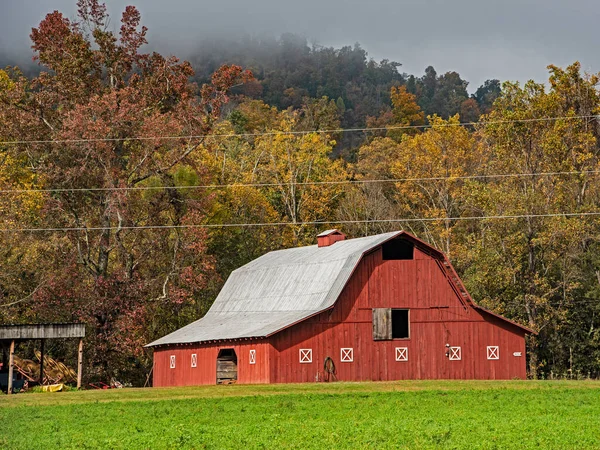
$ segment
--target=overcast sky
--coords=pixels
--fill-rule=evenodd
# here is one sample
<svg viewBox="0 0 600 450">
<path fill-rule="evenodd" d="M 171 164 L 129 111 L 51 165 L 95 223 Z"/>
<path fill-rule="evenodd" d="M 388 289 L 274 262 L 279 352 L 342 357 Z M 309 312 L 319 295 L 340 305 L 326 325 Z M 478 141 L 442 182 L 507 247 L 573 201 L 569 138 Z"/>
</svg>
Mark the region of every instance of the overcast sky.
<svg viewBox="0 0 600 450">
<path fill-rule="evenodd" d="M 122 0 L 107 0 L 107 4 L 113 17 L 113 25 L 117 28 L 122 8 L 128 4 L 134 4 L 141 10 L 143 23 L 149 27 L 149 44 L 158 43 L 162 49 L 184 57 L 186 49 L 207 36 L 232 35 L 246 33 L 279 35 L 284 32 L 302 33 L 310 40 L 326 46 L 351 45 L 358 41 L 376 60 L 385 58 L 402 63 L 401 71 L 421 75 L 427 65 L 433 65 L 439 73 L 454 70 L 471 83 L 468 90 L 472 91 L 486 79 L 545 81 L 547 64 L 564 66 L 576 60 L 580 61 L 584 69 L 591 72 L 600 72 L 600 52 L 597 47 L 597 27 L 600 22 L 600 2 L 595 0 L 344 0 Z M 46 13 L 58 9 L 70 17 L 74 17 L 76 0 L 0 0 L 0 51 L 30 57 L 28 36 L 32 27 L 37 25 Z"/>
</svg>

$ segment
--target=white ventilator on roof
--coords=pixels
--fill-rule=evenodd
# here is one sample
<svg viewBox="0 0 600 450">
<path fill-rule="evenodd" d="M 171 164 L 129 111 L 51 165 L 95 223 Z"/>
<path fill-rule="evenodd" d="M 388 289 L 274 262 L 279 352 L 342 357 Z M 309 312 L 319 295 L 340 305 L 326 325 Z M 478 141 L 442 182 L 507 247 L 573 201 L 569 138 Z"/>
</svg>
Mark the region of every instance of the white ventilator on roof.
<svg viewBox="0 0 600 450">
<path fill-rule="evenodd" d="M 174 332 L 147 345 L 152 346 L 202 342 L 216 340 L 266 337 L 333 306 L 364 253 L 403 233 L 397 231 L 372 236 L 341 241 L 332 246 L 320 247 L 316 245 L 276 251 L 268 253 L 232 272 L 209 311 L 204 317 Z"/>
</svg>

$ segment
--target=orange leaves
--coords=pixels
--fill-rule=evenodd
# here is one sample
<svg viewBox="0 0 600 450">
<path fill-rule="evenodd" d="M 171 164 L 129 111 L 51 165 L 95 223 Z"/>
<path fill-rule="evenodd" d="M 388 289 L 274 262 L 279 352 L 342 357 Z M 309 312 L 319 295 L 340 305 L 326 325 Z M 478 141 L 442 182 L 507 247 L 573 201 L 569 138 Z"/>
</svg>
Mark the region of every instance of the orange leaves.
<svg viewBox="0 0 600 450">
<path fill-rule="evenodd" d="M 33 43 L 32 47 L 35 52 L 39 52 L 33 59 L 38 59 L 45 64 L 49 64 L 49 68 L 56 68 L 51 65 L 53 60 L 64 56 L 63 51 L 74 31 L 70 21 L 57 11 L 50 13 L 43 19 L 38 28 L 33 28 L 30 36 Z"/>
<path fill-rule="evenodd" d="M 95 27 L 100 28 L 104 26 L 108 18 L 106 6 L 104 3 L 100 4 L 97 0 L 77 0 L 78 16 L 82 19 L 84 23 L 88 23 Z"/>
<path fill-rule="evenodd" d="M 148 29 L 143 25 L 139 31 L 138 30 L 141 20 L 141 16 L 138 10 L 133 6 L 127 6 L 122 15 L 120 33 L 120 41 L 123 48 L 130 56 L 135 57 L 138 53 L 139 48 L 143 45 L 147 44 L 146 35 Z"/>
<path fill-rule="evenodd" d="M 393 106 L 394 124 L 399 125 L 420 125 L 424 124 L 424 114 L 423 112 L 416 102 L 416 96 L 408 92 L 407 91 L 406 86 L 400 86 L 398 87 L 392 87 L 390 95 Z"/>
<path fill-rule="evenodd" d="M 234 65 L 223 65 L 211 76 L 211 84 L 206 84 L 201 87 L 201 104 L 205 112 L 209 125 L 220 116 L 221 108 L 223 104 L 227 103 L 229 99 L 226 93 L 233 87 L 254 80 L 252 73 L 248 70 L 243 70 L 240 66 Z"/>
<path fill-rule="evenodd" d="M 236 84 L 245 83 L 254 80 L 254 77 L 251 71 L 245 70 L 241 67 L 237 65 L 223 65 L 211 76 L 211 83 L 214 87 L 216 89 L 220 91 L 226 91 Z"/>
</svg>

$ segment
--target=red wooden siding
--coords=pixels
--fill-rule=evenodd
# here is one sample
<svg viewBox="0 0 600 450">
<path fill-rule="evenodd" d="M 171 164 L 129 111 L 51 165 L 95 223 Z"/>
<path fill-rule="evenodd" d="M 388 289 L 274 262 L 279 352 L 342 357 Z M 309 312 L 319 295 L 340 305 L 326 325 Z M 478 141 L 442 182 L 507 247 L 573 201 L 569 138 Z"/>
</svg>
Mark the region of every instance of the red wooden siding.
<svg viewBox="0 0 600 450">
<path fill-rule="evenodd" d="M 162 386 L 177 386 L 211 384 L 216 384 L 216 363 L 219 350 L 232 348 L 236 351 L 238 370 L 238 383 L 248 384 L 269 383 L 269 362 L 270 344 L 265 340 L 245 341 L 228 343 L 187 345 L 157 348 L 154 353 L 153 385 L 157 387 Z M 191 367 L 191 354 L 197 354 L 197 368 Z M 256 350 L 255 364 L 250 364 L 250 350 Z M 170 356 L 175 354 L 176 364 L 174 369 L 170 368 Z"/>
<path fill-rule="evenodd" d="M 318 243 L 318 247 L 329 246 L 339 241 L 345 240 L 345 235 L 339 232 L 335 232 L 330 234 L 322 236 L 318 236 L 317 239 Z"/>
<path fill-rule="evenodd" d="M 335 363 L 338 380 L 452 379 L 506 379 L 526 377 L 524 332 L 515 327 L 491 317 L 487 317 L 470 307 L 465 308 L 434 259 L 415 248 L 414 260 L 400 260 L 382 261 L 380 249 L 363 258 L 333 309 L 287 329 L 272 337 L 271 366 L 271 382 L 308 382 L 324 376 L 323 364 L 326 357 L 331 357 Z M 372 337 L 372 308 L 410 308 L 410 339 L 374 341 Z M 313 364 L 300 364 L 298 358 L 300 348 L 313 348 Z M 461 348 L 461 361 L 451 361 L 446 355 L 447 345 Z M 340 348 L 354 348 L 354 362 L 341 362 Z M 395 347 L 407 347 L 408 361 L 395 361 Z M 487 346 L 499 346 L 499 360 L 487 360 Z M 514 352 L 521 352 L 521 357 L 512 356 Z"/>
</svg>

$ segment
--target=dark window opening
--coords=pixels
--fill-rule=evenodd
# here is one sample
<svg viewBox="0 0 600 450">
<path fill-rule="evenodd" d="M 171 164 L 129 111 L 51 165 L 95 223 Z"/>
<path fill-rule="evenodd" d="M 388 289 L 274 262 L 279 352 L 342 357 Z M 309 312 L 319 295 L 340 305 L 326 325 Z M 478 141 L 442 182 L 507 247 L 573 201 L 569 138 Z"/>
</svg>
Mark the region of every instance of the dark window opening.
<svg viewBox="0 0 600 450">
<path fill-rule="evenodd" d="M 409 310 L 405 309 L 392 309 L 391 315 L 392 327 L 392 339 L 409 339 Z"/>
<path fill-rule="evenodd" d="M 218 357 L 221 358 L 235 358 L 236 360 L 236 355 L 234 350 L 232 349 L 220 349 Z"/>
<path fill-rule="evenodd" d="M 414 257 L 414 245 L 410 242 L 406 240 L 402 239 L 395 239 L 382 244 L 382 254 L 383 260 L 412 260 Z"/>
</svg>

